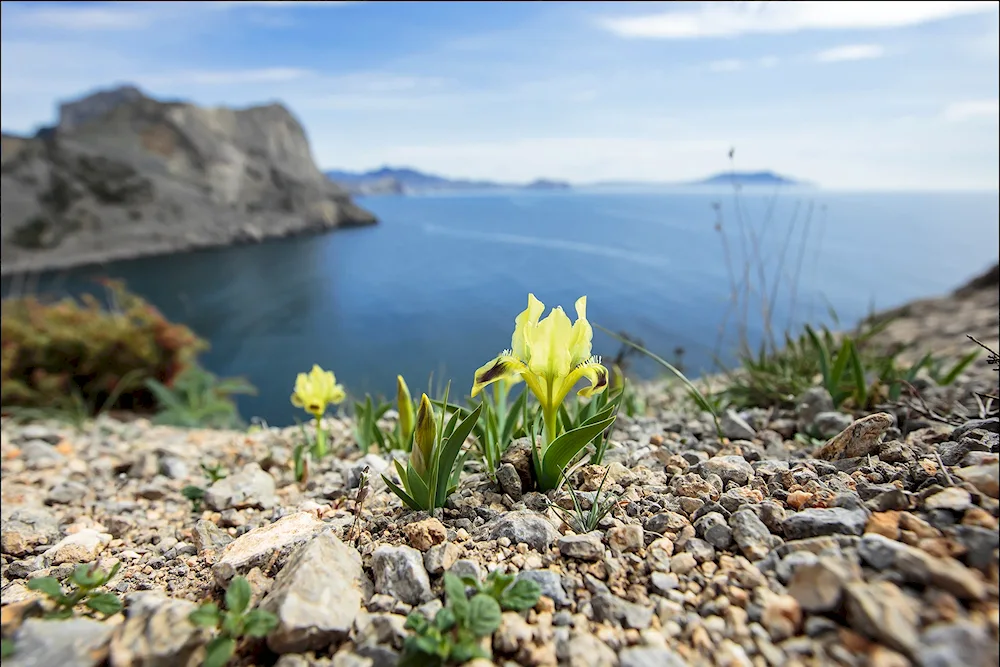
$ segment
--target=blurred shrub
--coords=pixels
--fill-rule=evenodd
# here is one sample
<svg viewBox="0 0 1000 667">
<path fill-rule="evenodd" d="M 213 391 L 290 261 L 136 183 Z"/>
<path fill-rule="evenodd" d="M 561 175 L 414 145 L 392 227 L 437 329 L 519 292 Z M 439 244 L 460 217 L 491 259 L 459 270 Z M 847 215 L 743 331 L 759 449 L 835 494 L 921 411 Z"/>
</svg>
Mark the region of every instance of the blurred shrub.
<svg viewBox="0 0 1000 667">
<path fill-rule="evenodd" d="M 104 308 L 93 295 L 84 295 L 79 301 L 69 298 L 49 304 L 34 296 L 5 299 L 0 306 L 0 336 L 2 340 L 2 357 L 0 403 L 5 413 L 15 413 L 19 409 L 93 414 L 112 409 L 143 413 L 153 412 L 162 407 L 146 380 L 153 380 L 168 388 L 172 387 L 180 374 L 195 363 L 196 354 L 207 348 L 207 343 L 198 337 L 186 326 L 169 322 L 152 306 L 116 282 L 106 281 L 112 307 Z"/>
</svg>

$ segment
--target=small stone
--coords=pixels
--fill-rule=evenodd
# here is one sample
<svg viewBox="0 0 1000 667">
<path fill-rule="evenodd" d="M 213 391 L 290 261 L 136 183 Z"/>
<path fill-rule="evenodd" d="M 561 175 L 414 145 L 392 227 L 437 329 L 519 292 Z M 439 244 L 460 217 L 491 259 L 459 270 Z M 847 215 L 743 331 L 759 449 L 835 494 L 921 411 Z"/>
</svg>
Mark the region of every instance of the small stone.
<svg viewBox="0 0 1000 667">
<path fill-rule="evenodd" d="M 765 603 L 761 618 L 761 625 L 768 630 L 772 640 L 778 641 L 786 639 L 795 635 L 800 627 L 802 620 L 802 610 L 797 600 L 789 595 L 779 595 L 771 594 Z"/>
<path fill-rule="evenodd" d="M 550 598 L 557 606 L 562 607 L 569 606 L 572 601 L 564 589 L 560 575 L 558 573 L 548 570 L 534 570 L 530 571 L 523 571 L 518 574 L 516 580 L 525 579 L 531 581 L 537 584 L 541 590 L 541 595 Z"/>
<path fill-rule="evenodd" d="M 549 521 L 534 512 L 521 510 L 508 512 L 495 520 L 490 530 L 489 537 L 496 540 L 506 536 L 513 544 L 526 543 L 529 547 L 541 552 L 545 552 L 560 535 Z"/>
<path fill-rule="evenodd" d="M 86 495 L 88 491 L 88 487 L 80 482 L 68 481 L 55 486 L 49 493 L 46 499 L 46 504 L 70 504 L 82 500 Z"/>
<path fill-rule="evenodd" d="M 598 593 L 591 600 L 596 620 L 619 624 L 627 628 L 644 629 L 650 626 L 654 612 L 653 608 L 626 601 L 610 593 Z"/>
<path fill-rule="evenodd" d="M 509 495 L 516 501 L 521 499 L 523 492 L 521 479 L 516 468 L 510 463 L 502 463 L 498 469 L 496 474 L 497 480 L 503 492 Z"/>
<path fill-rule="evenodd" d="M 4 554 L 19 557 L 31 554 L 36 546 L 56 542 L 60 537 L 59 523 L 49 510 L 39 507 L 23 507 L 15 510 L 2 523 L 0 530 L 0 548 Z"/>
<path fill-rule="evenodd" d="M 730 455 L 713 457 L 701 464 L 706 473 L 719 475 L 725 484 L 732 482 L 741 486 L 747 484 L 754 475 L 753 467 L 741 456 Z"/>
<path fill-rule="evenodd" d="M 981 492 L 995 499 L 1000 498 L 1000 463 L 991 463 L 971 466 L 960 468 L 954 471 L 954 474 L 961 479 L 971 484 Z"/>
<path fill-rule="evenodd" d="M 292 551 L 311 539 L 326 526 L 313 512 L 298 512 L 284 517 L 273 523 L 253 529 L 237 538 L 224 549 L 219 560 L 212 569 L 216 583 L 221 587 L 226 587 L 234 575 L 246 573 L 254 567 L 282 566 Z"/>
<path fill-rule="evenodd" d="M 462 554 L 464 550 L 458 545 L 452 542 L 447 542 L 433 546 L 428 549 L 423 558 L 425 568 L 429 574 L 437 575 L 451 568 Z"/>
<path fill-rule="evenodd" d="M 685 551 L 670 558 L 670 568 L 672 572 L 682 576 L 694 569 L 697 565 L 697 561 L 694 555 Z"/>
<path fill-rule="evenodd" d="M 675 574 L 655 571 L 650 574 L 650 582 L 652 587 L 655 592 L 661 595 L 666 595 L 671 591 L 676 589 L 679 585 L 679 577 Z"/>
<path fill-rule="evenodd" d="M 208 560 L 212 560 L 224 550 L 233 539 L 229 534 L 222 530 L 212 522 L 202 519 L 197 522 L 193 531 L 192 540 L 199 555 Z"/>
<path fill-rule="evenodd" d="M 751 561 L 761 560 L 769 553 L 773 542 L 771 534 L 767 527 L 751 509 L 743 509 L 730 516 L 729 524 L 733 532 L 733 538 L 745 557 Z"/>
<path fill-rule="evenodd" d="M 89 563 L 97 559 L 102 550 L 112 541 L 112 535 L 87 528 L 67 536 L 43 553 L 43 560 L 50 565 L 58 565 L 64 563 Z"/>
<path fill-rule="evenodd" d="M 858 632 L 907 655 L 913 655 L 919 647 L 919 639 L 917 631 L 918 613 L 914 604 L 895 584 L 885 581 L 867 583 L 858 581 L 848 584 L 845 588 L 847 618 L 851 627 Z"/>
<path fill-rule="evenodd" d="M 961 621 L 953 623 L 932 625 L 921 637 L 920 662 L 921 667 L 951 667 L 955 665 L 972 666 L 997 665 L 997 643 L 987 630 L 967 621 Z"/>
<path fill-rule="evenodd" d="M 720 426 L 725 436 L 732 440 L 752 440 L 756 435 L 756 431 L 741 417 L 733 409 L 727 409 L 720 421 Z"/>
<path fill-rule="evenodd" d="M 782 526 L 785 537 L 791 540 L 828 535 L 861 535 L 867 523 L 867 513 L 863 510 L 851 510 L 839 508 L 812 508 L 793 514 L 786 519 Z"/>
<path fill-rule="evenodd" d="M 836 610 L 840 604 L 844 586 L 850 581 L 851 576 L 846 564 L 831 558 L 821 558 L 816 563 L 796 568 L 787 586 L 788 594 L 795 598 L 804 611 L 812 613 L 826 613 Z"/>
<path fill-rule="evenodd" d="M 851 415 L 835 411 L 825 411 L 817 414 L 814 419 L 813 426 L 820 436 L 824 438 L 830 438 L 838 434 L 852 424 L 854 420 Z"/>
<path fill-rule="evenodd" d="M 559 664 L 569 667 L 616 667 L 619 663 L 614 651 L 594 635 L 587 633 L 577 633 L 557 643 L 557 653 Z"/>
<path fill-rule="evenodd" d="M 111 665 L 115 667 L 153 667 L 171 665 L 192 666 L 201 662 L 200 650 L 212 635 L 207 629 L 196 627 L 188 621 L 188 616 L 198 608 L 193 602 L 169 598 L 159 593 L 143 592 L 129 596 L 126 608 L 126 621 L 116 628 L 109 645 Z"/>
<path fill-rule="evenodd" d="M 964 489 L 957 487 L 950 487 L 928 497 L 924 501 L 924 510 L 948 510 L 956 512 L 962 512 L 972 506 L 972 501 L 970 493 Z"/>
<path fill-rule="evenodd" d="M 114 628 L 111 624 L 87 618 L 75 618 L 57 621 L 28 618 L 20 627 L 14 636 L 15 654 L 5 658 L 8 667 L 97 667 L 105 662 L 104 649 Z"/>
<path fill-rule="evenodd" d="M 437 519 L 432 517 L 424 520 L 408 524 L 404 526 L 403 530 L 411 546 L 423 552 L 435 545 L 443 543 L 447 537 L 447 531 L 443 524 Z"/>
<path fill-rule="evenodd" d="M 627 648 L 621 651 L 619 655 L 620 667 L 686 667 L 689 663 L 671 649 L 663 647 L 643 646 Z"/>
<path fill-rule="evenodd" d="M 360 611 L 367 582 L 363 573 L 360 554 L 354 549 L 347 546 L 329 531 L 324 531 L 295 551 L 275 579 L 270 591 L 260 603 L 260 608 L 278 616 L 279 624 L 267 637 L 268 648 L 278 654 L 317 650 L 346 639 Z"/>
<path fill-rule="evenodd" d="M 644 546 L 644 532 L 642 526 L 635 524 L 630 524 L 623 526 L 616 526 L 609 529 L 607 535 L 608 544 L 612 552 L 617 555 L 624 553 L 638 551 Z"/>
<path fill-rule="evenodd" d="M 375 580 L 375 590 L 379 593 L 392 596 L 408 605 L 418 605 L 429 600 L 433 597 L 427 572 L 424 567 L 421 553 L 408 545 L 394 546 L 382 545 L 373 552 L 371 565 Z"/>
<path fill-rule="evenodd" d="M 697 520 L 694 525 L 698 535 L 707 542 L 717 549 L 727 549 L 733 540 L 733 532 L 723 515 L 717 512 L 708 512 Z"/>
<path fill-rule="evenodd" d="M 671 564 L 670 560 L 674 550 L 674 545 L 672 541 L 667 538 L 658 538 L 651 543 L 647 549 L 646 560 L 651 570 L 655 570 L 669 572 Z"/>
<path fill-rule="evenodd" d="M 588 561 L 598 561 L 604 557 L 604 547 L 600 533 L 593 532 L 583 535 L 572 535 L 560 537 L 556 543 L 561 553 L 564 557 Z"/>
<path fill-rule="evenodd" d="M 896 511 L 887 511 L 885 512 L 875 512 L 869 518 L 865 528 L 865 533 L 873 533 L 885 536 L 890 539 L 896 539 L 899 535 L 900 512 Z"/>
<path fill-rule="evenodd" d="M 480 567 L 476 561 L 465 559 L 459 559 L 447 570 L 456 576 L 461 577 L 471 577 L 481 581 L 482 577 Z"/>
<path fill-rule="evenodd" d="M 962 599 L 983 599 L 986 595 L 985 584 L 975 573 L 953 558 L 936 557 L 918 548 L 894 541 L 877 534 L 870 533 L 864 535 L 858 546 L 858 552 L 862 559 L 878 571 L 893 568 L 907 581 L 923 585 L 931 584 L 945 590 Z"/>
<path fill-rule="evenodd" d="M 238 472 L 215 482 L 205 492 L 204 501 L 207 508 L 217 511 L 233 508 L 237 509 L 251 507 L 262 509 L 269 509 L 276 506 L 278 502 L 275 492 L 275 483 L 273 477 L 261 468 L 258 463 L 254 462 L 247 465 Z"/>
</svg>

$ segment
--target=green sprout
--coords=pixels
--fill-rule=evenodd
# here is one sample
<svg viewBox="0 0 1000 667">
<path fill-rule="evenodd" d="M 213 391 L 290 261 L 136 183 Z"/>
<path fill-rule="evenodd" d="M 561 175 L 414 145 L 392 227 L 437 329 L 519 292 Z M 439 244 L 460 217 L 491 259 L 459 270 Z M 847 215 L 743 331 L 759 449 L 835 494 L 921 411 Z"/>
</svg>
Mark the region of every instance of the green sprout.
<svg viewBox="0 0 1000 667">
<path fill-rule="evenodd" d="M 181 494 L 186 498 L 192 502 L 192 512 L 199 512 L 206 492 L 206 488 L 195 485 L 187 485 L 181 490 Z M 209 486 L 220 480 L 225 478 L 228 474 L 228 470 L 220 464 L 209 465 L 201 462 L 200 467 L 205 478 Z"/>
<path fill-rule="evenodd" d="M 382 474 L 388 488 L 413 510 L 424 510 L 432 513 L 437 508 L 441 507 L 457 485 L 465 457 L 459 457 L 462 446 L 478 420 L 483 406 L 478 407 L 459 423 L 460 412 L 454 412 L 450 420 L 445 424 L 445 410 L 441 411 L 440 420 L 436 420 L 433 407 L 427 395 L 423 393 L 417 414 L 413 437 L 413 444 L 405 469 L 398 459 L 394 461 L 402 488 Z M 443 403 L 447 404 L 447 389 Z"/>
<path fill-rule="evenodd" d="M 76 605 L 83 603 L 85 607 L 106 617 L 113 615 L 122 609 L 122 603 L 116 595 L 109 593 L 100 593 L 95 591 L 106 584 L 118 571 L 121 564 L 117 562 L 109 572 L 105 572 L 92 565 L 78 565 L 70 577 L 70 592 L 66 592 L 58 580 L 52 577 L 41 577 L 28 581 L 28 588 L 43 593 L 55 607 L 44 615 L 50 619 L 61 619 L 72 618 Z"/>
<path fill-rule="evenodd" d="M 490 652 L 481 645 L 481 640 L 492 635 L 501 626 L 502 610 L 525 611 L 535 606 L 540 595 L 540 589 L 537 583 L 524 579 L 514 582 L 515 576 L 493 571 L 484 584 L 474 577 L 459 577 L 446 572 L 443 580 L 447 604 L 429 621 L 421 612 L 413 612 L 408 616 L 405 627 L 415 632 L 405 640 L 400 667 L 438 667 L 463 663 L 476 658 L 491 659 Z M 466 592 L 467 585 L 476 591 L 470 599 Z"/>
<path fill-rule="evenodd" d="M 380 400 L 375 402 L 371 395 L 366 394 L 364 403 L 354 401 L 354 435 L 360 449 L 364 454 L 368 454 L 373 445 L 384 448 L 384 436 L 377 423 L 391 407 L 390 403 Z"/>
<path fill-rule="evenodd" d="M 577 495 L 577 491 L 570 486 L 569 493 L 573 506 L 572 512 L 553 503 L 549 503 L 550 508 L 557 511 L 571 528 L 579 534 L 585 534 L 596 530 L 601 522 L 615 507 L 619 501 L 619 497 L 615 496 L 605 497 L 602 502 L 601 495 L 610 470 L 610 465 L 604 473 L 589 510 L 585 511 Z"/>
<path fill-rule="evenodd" d="M 194 626 L 216 629 L 217 634 L 206 646 L 206 654 L 201 667 L 223 667 L 234 654 L 237 642 L 241 637 L 264 637 L 278 625 L 278 618 L 270 612 L 258 609 L 249 610 L 251 595 L 250 585 L 244 577 L 237 576 L 233 578 L 225 594 L 226 611 L 220 610 L 215 602 L 204 603 L 187 617 Z"/>
</svg>

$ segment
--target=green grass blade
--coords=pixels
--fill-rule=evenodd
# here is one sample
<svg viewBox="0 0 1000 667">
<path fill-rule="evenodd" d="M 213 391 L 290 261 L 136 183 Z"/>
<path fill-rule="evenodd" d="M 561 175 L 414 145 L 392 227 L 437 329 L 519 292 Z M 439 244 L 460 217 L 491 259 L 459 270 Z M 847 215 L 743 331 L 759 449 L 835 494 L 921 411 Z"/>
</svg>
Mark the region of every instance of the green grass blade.
<svg viewBox="0 0 1000 667">
<path fill-rule="evenodd" d="M 964 356 L 953 366 L 951 370 L 942 377 L 937 383 L 944 386 L 951 385 L 958 377 L 979 355 L 980 350 L 974 350 Z"/>
<path fill-rule="evenodd" d="M 482 410 L 482 403 L 476 409 L 455 428 L 443 446 L 438 464 L 439 468 L 439 476 L 436 485 L 435 506 L 443 506 L 447 493 L 448 485 L 455 462 L 466 439 L 469 435 Z"/>
</svg>

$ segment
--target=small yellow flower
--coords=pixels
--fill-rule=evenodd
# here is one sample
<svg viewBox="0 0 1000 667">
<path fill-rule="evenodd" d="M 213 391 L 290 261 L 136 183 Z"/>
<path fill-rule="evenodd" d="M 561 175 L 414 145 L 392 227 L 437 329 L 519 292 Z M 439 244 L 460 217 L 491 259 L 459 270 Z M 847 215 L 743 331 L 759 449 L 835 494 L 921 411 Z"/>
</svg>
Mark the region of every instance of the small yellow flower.
<svg viewBox="0 0 1000 667">
<path fill-rule="evenodd" d="M 325 412 L 328 405 L 340 403 L 346 398 L 346 394 L 342 386 L 337 383 L 333 372 L 323 370 L 315 364 L 309 374 L 301 373 L 297 375 L 294 392 L 291 397 L 292 404 L 305 410 L 319 420 Z"/>
<path fill-rule="evenodd" d="M 608 383 L 608 372 L 597 357 L 591 356 L 593 330 L 586 317 L 586 296 L 580 297 L 575 304 L 577 319 L 573 324 L 560 307 L 554 307 L 544 319 L 538 320 L 544 311 L 544 305 L 532 294 L 528 294 L 528 308 L 517 316 L 510 350 L 506 351 L 476 371 L 472 391 L 473 398 L 486 386 L 502 379 L 523 379 L 542 407 L 549 443 L 555 438 L 558 410 L 566 396 L 579 380 L 586 379 L 590 383 L 578 391 L 579 396 L 588 397 L 605 390 Z"/>
<path fill-rule="evenodd" d="M 418 408 L 413 446 L 411 450 L 410 463 L 417 475 L 423 478 L 426 477 L 432 461 L 434 448 L 437 438 L 437 427 L 435 421 L 435 417 L 432 405 L 426 394 L 423 394 Z"/>
</svg>

